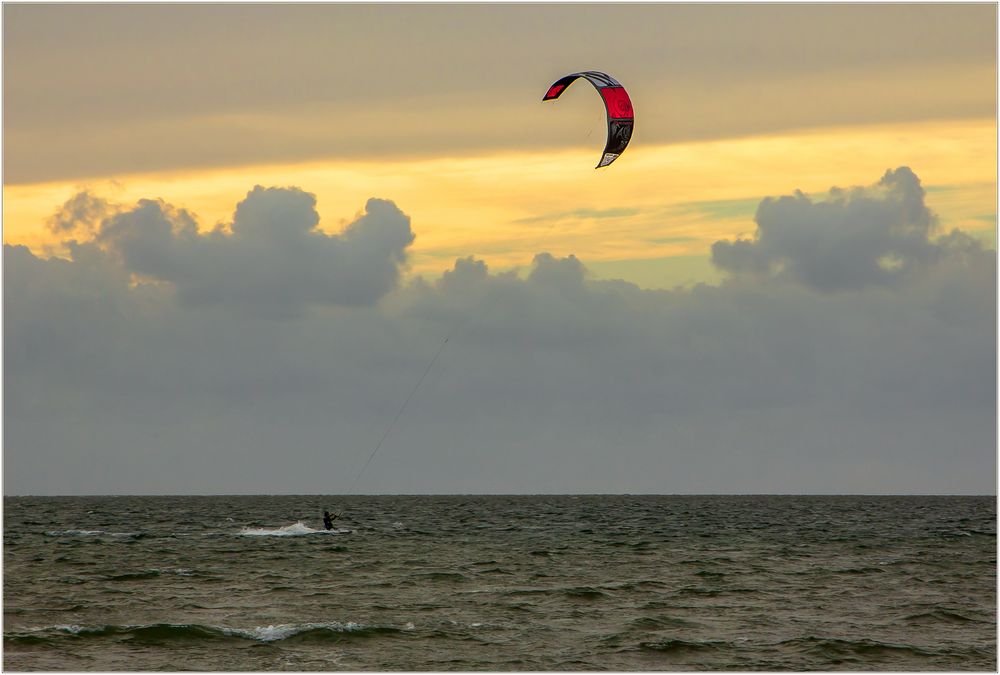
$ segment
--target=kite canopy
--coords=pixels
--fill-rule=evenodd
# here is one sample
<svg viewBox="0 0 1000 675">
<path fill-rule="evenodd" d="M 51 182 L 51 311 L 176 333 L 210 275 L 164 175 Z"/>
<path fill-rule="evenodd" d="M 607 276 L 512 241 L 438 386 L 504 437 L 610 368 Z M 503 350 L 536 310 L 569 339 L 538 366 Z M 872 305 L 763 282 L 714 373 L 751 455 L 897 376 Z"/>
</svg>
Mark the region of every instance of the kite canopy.
<svg viewBox="0 0 1000 675">
<path fill-rule="evenodd" d="M 597 71 L 584 71 L 562 77 L 550 86 L 542 101 L 557 99 L 575 80 L 582 77 L 591 83 L 601 95 L 607 111 L 608 131 L 607 142 L 601 160 L 596 168 L 606 167 L 621 155 L 630 141 L 634 125 L 634 115 L 630 98 L 622 85 L 608 74 Z"/>
</svg>

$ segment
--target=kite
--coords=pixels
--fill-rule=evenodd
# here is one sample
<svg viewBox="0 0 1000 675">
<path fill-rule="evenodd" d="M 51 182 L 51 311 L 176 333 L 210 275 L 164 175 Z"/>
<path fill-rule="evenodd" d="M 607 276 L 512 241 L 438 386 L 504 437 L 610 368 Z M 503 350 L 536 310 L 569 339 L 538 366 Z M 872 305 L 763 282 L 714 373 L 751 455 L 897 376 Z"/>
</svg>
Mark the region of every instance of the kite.
<svg viewBox="0 0 1000 675">
<path fill-rule="evenodd" d="M 606 107 L 608 127 L 608 137 L 602 157 L 596 168 L 607 167 L 623 153 L 631 138 L 634 125 L 634 115 L 632 105 L 628 94 L 622 85 L 616 79 L 605 73 L 597 71 L 584 71 L 571 74 L 561 78 L 551 85 L 542 100 L 545 101 L 557 99 L 575 80 L 582 77 L 591 83 L 601 95 Z"/>
</svg>

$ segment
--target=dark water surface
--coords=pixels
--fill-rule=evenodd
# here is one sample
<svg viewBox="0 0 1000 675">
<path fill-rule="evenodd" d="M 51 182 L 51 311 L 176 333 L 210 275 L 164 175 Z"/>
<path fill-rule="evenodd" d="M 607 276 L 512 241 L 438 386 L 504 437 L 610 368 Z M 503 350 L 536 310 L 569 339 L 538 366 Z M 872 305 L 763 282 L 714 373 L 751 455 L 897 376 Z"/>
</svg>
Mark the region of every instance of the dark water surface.
<svg viewBox="0 0 1000 675">
<path fill-rule="evenodd" d="M 546 496 L 349 497 L 216 497 L 4 498 L 4 668 L 9 671 L 38 670 L 351 670 L 811 670 L 996 670 L 996 500 L 992 497 Z M 322 508 L 346 509 L 339 533 L 320 532 Z"/>
</svg>

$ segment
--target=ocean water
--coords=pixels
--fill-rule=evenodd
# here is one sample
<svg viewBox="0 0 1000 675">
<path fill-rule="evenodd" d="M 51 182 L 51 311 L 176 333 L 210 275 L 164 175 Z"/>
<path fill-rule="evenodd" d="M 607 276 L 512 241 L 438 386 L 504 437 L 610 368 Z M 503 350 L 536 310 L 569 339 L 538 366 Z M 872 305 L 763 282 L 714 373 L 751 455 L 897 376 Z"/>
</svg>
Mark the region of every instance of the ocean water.
<svg viewBox="0 0 1000 675">
<path fill-rule="evenodd" d="M 233 497 L 4 498 L 4 670 L 388 671 L 795 670 L 996 671 L 996 498 L 986 497 L 619 496 L 245 496 Z M 322 509 L 345 510 L 336 531 L 322 531 Z"/>
</svg>

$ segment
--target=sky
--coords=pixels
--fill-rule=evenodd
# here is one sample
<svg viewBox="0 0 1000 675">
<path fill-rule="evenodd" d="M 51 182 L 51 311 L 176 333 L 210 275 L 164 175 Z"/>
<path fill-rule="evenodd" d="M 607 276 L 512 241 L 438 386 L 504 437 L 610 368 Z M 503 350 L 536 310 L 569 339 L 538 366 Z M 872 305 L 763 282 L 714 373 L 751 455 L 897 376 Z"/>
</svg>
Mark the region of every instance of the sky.
<svg viewBox="0 0 1000 675">
<path fill-rule="evenodd" d="M 463 493 L 761 493 L 996 494 L 997 15 L 994 4 L 394 4 L 218 4 L 3 5 L 3 148 L 4 494 Z M 608 71 L 628 88 L 637 115 L 632 144 L 612 166 L 595 171 L 607 128 L 599 96 L 581 80 L 555 102 L 540 102 L 549 84 L 569 72 Z"/>
</svg>

